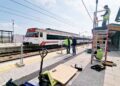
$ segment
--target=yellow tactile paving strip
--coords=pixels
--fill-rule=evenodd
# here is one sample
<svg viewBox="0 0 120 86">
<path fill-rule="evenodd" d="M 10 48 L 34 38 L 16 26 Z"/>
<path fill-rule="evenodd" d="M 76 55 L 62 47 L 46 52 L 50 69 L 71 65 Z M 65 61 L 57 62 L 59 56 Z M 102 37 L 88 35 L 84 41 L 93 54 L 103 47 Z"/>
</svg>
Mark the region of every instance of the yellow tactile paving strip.
<svg viewBox="0 0 120 86">
<path fill-rule="evenodd" d="M 17 68 L 16 64 L 15 66 L 16 62 L 15 64 L 16 61 L 14 62 L 7 64 L 6 64 L 2 66 L 0 66 L 0 73 L 3 73 L 11 70 Z M 29 57 L 31 58 L 26 58 L 24 59 L 24 63 L 25 65 L 29 65 L 34 63 L 42 61 L 41 60 L 41 58 L 38 54 L 37 56 Z M 46 60 L 56 57 L 61 55 L 56 53 L 57 52 L 54 52 L 50 53 L 46 56 L 44 60 Z M 18 63 L 19 61 L 20 60 L 17 61 Z M 64 53 L 63 52 L 63 54 L 64 54 Z"/>
<path fill-rule="evenodd" d="M 16 65 L 15 66 L 16 62 L 16 61 L 14 62 L 0 66 L 0 74 L 3 73 L 7 72 L 18 67 Z M 29 58 L 25 58 L 24 60 L 24 64 L 27 65 L 34 64 L 32 63 L 40 62 L 41 61 L 41 57 L 38 55 L 39 56 L 34 56 Z M 62 52 L 61 51 L 58 51 L 50 53 L 45 57 L 44 61 L 45 60 L 46 60 L 56 57 L 60 56 L 61 55 L 56 53 L 58 52 Z M 78 53 L 79 51 L 80 50 L 85 47 L 82 46 L 81 48 L 81 46 L 77 48 Z M 65 54 L 65 50 L 63 50 L 63 54 Z M 19 61 L 20 60 L 17 61 L 18 63 Z"/>
</svg>

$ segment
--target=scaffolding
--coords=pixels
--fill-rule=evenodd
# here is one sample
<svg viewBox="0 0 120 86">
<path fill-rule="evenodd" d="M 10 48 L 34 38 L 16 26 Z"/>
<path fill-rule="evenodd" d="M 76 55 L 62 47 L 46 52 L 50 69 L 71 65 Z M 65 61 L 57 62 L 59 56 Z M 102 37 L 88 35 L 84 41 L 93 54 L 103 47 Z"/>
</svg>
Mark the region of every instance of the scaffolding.
<svg viewBox="0 0 120 86">
<path fill-rule="evenodd" d="M 91 63 L 92 65 L 93 61 L 95 54 L 94 54 L 96 50 L 97 52 L 97 46 L 99 46 L 104 52 L 104 58 L 106 59 L 104 59 L 106 63 L 107 59 L 107 55 L 108 47 L 108 42 L 109 38 L 108 40 L 109 32 L 109 27 L 105 26 L 106 27 L 98 27 L 98 23 L 103 20 L 98 20 L 97 15 L 98 12 L 103 12 L 101 11 L 97 11 L 97 9 L 95 13 L 94 11 L 94 17 L 93 28 L 92 32 L 93 36 L 92 41 L 92 50 L 91 59 Z"/>
<path fill-rule="evenodd" d="M 104 51 L 104 55 L 105 59 L 104 59 L 106 63 L 107 58 L 108 44 L 108 36 L 109 32 L 108 34 L 109 30 L 108 29 L 106 30 L 94 30 L 92 31 L 93 35 L 92 46 L 92 52 L 91 59 L 91 63 L 93 63 L 94 53 L 96 50 L 97 52 L 97 46 L 101 46 L 99 47 Z"/>
</svg>

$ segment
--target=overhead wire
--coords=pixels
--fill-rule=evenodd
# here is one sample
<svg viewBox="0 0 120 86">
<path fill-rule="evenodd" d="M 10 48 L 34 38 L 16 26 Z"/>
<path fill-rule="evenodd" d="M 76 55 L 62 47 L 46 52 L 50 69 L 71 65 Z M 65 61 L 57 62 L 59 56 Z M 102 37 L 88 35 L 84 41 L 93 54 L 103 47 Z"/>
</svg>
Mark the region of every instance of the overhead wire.
<svg viewBox="0 0 120 86">
<path fill-rule="evenodd" d="M 44 22 L 30 17 L 25 16 L 11 12 L 3 10 L 0 9 L 0 12 L 6 13 L 12 15 L 19 17 L 21 17 L 25 19 L 34 21 L 40 23 L 51 25 L 50 23 Z"/>
<path fill-rule="evenodd" d="M 12 2 L 20 5 L 34 11 L 44 15 L 49 17 L 50 18 L 55 19 L 55 20 L 60 22 L 64 24 L 65 24 L 67 23 L 65 23 L 54 17 L 50 15 L 44 13 L 40 11 L 29 6 L 23 4 L 14 0 L 9 0 Z M 72 25 L 68 24 L 67 25 L 71 26 Z"/>
<path fill-rule="evenodd" d="M 24 12 L 20 11 L 10 8 L 3 6 L 0 5 L 0 8 L 6 9 L 12 11 L 22 14 L 26 14 Z M 30 15 L 31 17 L 35 17 L 35 16 Z M 36 18 L 37 18 L 38 17 L 36 17 Z"/>
<path fill-rule="evenodd" d="M 92 22 L 93 22 L 93 20 L 85 4 L 83 0 L 81 0 L 84 7 L 88 15 Z"/>
<path fill-rule="evenodd" d="M 30 20 L 32 20 L 38 22 L 38 20 L 32 19 L 32 18 L 21 15 L 11 12 L 3 10 L 0 9 L 0 12 L 6 13 L 17 16 Z"/>
<path fill-rule="evenodd" d="M 20 11 L 10 8 L 3 6 L 0 5 L 0 8 L 2 8 L 12 11 L 22 14 L 26 14 L 24 12 Z M 38 19 L 40 18 L 35 16 L 30 15 L 30 17 L 33 17 Z M 49 22 L 52 23 L 54 22 Z M 27 15 L 27 17 L 28 17 L 28 16 Z M 39 21 L 40 21 L 41 20 L 39 20 Z M 42 19 L 42 21 L 43 21 L 43 20 Z"/>
<path fill-rule="evenodd" d="M 34 4 L 27 0 L 24 0 L 25 2 L 30 4 L 31 5 L 40 9 L 52 15 L 58 16 L 57 15 L 47 10 L 42 8 L 39 6 Z M 60 16 L 57 17 L 62 18 Z"/>
<path fill-rule="evenodd" d="M 44 24 L 44 23 L 49 25 L 54 24 L 53 22 L 49 21 L 49 23 L 45 21 L 41 20 L 38 18 L 34 16 L 29 15 L 31 16 L 29 17 L 27 16 L 26 18 L 25 14 L 23 17 L 23 13 L 24 14 L 26 13 L 13 9 L 3 6 L 0 5 L 0 8 L 3 8 L 8 10 L 10 11 L 5 11 L 3 10 L 0 12 L 4 12 L 5 14 L 5 12 L 9 14 L 17 16 L 22 17 L 25 19 L 31 20 L 36 22 L 40 22 Z M 17 12 L 17 14 L 12 12 L 8 12 L 11 11 Z M 62 26 L 58 24 L 59 25 L 54 25 L 57 26 L 62 27 Z M 36 18 L 38 19 L 33 19 Z M 18 13 L 19 13 L 19 14 L 18 15 Z"/>
<path fill-rule="evenodd" d="M 31 2 L 27 0 L 23 0 L 33 6 L 38 8 L 44 11 L 45 12 L 49 13 L 49 14 L 54 16 L 55 17 L 60 19 L 60 21 L 63 21 L 67 23 L 68 24 L 73 24 L 76 25 L 72 22 L 70 22 L 70 20 L 62 18 L 61 16 L 57 15 L 54 13 L 42 8 L 39 6 L 35 4 L 34 4 Z"/>
</svg>

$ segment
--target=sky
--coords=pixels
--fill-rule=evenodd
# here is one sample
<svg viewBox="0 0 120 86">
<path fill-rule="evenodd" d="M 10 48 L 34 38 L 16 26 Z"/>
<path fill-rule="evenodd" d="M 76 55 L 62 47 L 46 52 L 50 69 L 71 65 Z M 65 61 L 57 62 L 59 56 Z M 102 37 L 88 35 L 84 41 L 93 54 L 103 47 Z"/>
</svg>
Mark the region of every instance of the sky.
<svg viewBox="0 0 120 86">
<path fill-rule="evenodd" d="M 0 0 L 0 30 L 8 30 L 12 31 L 12 20 L 14 20 L 15 26 L 14 30 L 15 30 L 14 34 L 20 34 L 25 35 L 27 29 L 32 27 L 43 28 L 41 29 L 50 28 L 65 31 L 87 36 L 91 36 L 91 30 L 93 26 L 93 22 L 92 21 L 88 15 L 82 3 L 82 0 Z M 103 10 L 104 5 L 106 5 L 107 4 L 111 10 L 110 21 L 110 23 L 117 23 L 113 20 L 115 20 L 118 10 L 120 6 L 120 0 L 98 0 L 99 1 L 98 6 L 98 10 Z M 93 14 L 95 10 L 96 3 L 95 2 L 96 0 L 83 0 L 93 20 Z M 98 14 L 98 18 L 101 19 L 100 15 L 105 13 L 100 13 L 102 14 Z M 31 2 L 33 4 L 30 4 Z M 30 3 L 28 3 L 29 1 Z M 16 2 L 18 3 L 15 3 Z"/>
</svg>

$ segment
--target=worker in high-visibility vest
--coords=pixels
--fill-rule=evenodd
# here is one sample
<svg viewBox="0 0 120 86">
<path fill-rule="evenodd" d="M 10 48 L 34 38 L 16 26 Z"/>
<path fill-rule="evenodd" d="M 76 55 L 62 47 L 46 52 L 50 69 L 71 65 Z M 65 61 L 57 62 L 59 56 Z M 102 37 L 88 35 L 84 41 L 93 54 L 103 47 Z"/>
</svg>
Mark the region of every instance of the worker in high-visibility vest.
<svg viewBox="0 0 120 86">
<path fill-rule="evenodd" d="M 106 27 L 106 23 L 109 22 L 110 13 L 110 9 L 109 9 L 108 5 L 105 5 L 104 7 L 105 11 L 104 9 L 105 12 L 104 15 L 100 15 L 104 17 L 103 18 L 102 27 Z"/>
<path fill-rule="evenodd" d="M 70 52 L 70 47 L 72 43 L 72 41 L 68 36 L 64 41 L 64 46 L 65 44 L 67 54 L 71 53 Z"/>
<path fill-rule="evenodd" d="M 99 61 L 101 61 L 103 57 L 103 53 L 104 53 L 102 49 L 98 46 L 97 47 L 97 51 L 95 53 L 95 58 Z"/>
</svg>

